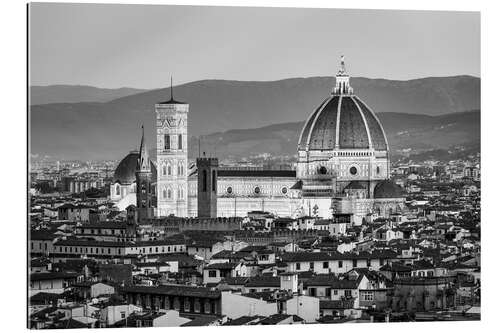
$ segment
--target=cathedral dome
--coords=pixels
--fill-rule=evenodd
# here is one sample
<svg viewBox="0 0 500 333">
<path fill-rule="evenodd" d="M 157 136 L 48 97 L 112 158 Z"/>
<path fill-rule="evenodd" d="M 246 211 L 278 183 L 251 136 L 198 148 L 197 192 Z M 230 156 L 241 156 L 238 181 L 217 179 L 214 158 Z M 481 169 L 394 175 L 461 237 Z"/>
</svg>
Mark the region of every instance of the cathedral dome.
<svg viewBox="0 0 500 333">
<path fill-rule="evenodd" d="M 399 198 L 403 197 L 405 193 L 402 187 L 401 187 L 390 180 L 384 180 L 376 185 L 374 191 L 374 198 L 378 199 L 385 198 Z"/>
<path fill-rule="evenodd" d="M 367 106 L 364 102 L 354 95 L 339 95 L 333 94 L 330 98 L 326 99 L 311 115 L 304 126 L 299 141 L 299 150 L 323 150 L 346 149 L 364 149 L 387 150 L 388 146 L 384 131 L 377 117 Z"/>
<path fill-rule="evenodd" d="M 115 183 L 117 182 L 123 185 L 127 184 L 131 184 L 136 181 L 136 171 L 138 159 L 140 155 L 138 151 L 131 151 L 126 157 L 122 159 L 115 170 L 113 178 L 113 182 Z M 154 182 L 156 179 L 156 168 L 153 162 L 150 160 L 151 169 Z"/>
<path fill-rule="evenodd" d="M 345 65 L 342 58 L 341 68 L 336 76 L 336 85 L 333 90 L 331 96 L 323 101 L 317 109 L 310 115 L 303 128 L 299 139 L 298 150 L 315 150 L 319 151 L 343 149 L 372 149 L 380 151 L 388 151 L 388 145 L 385 134 L 380 122 L 375 114 L 366 104 L 353 94 L 353 90 L 348 83 L 350 78 L 345 69 Z"/>
</svg>

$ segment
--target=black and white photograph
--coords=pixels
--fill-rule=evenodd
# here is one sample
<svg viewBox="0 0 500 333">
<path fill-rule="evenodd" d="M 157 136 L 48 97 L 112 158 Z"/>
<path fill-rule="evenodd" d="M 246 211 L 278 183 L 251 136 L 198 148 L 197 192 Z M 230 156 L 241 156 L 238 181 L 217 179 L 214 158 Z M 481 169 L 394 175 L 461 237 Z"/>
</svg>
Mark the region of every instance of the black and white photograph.
<svg viewBox="0 0 500 333">
<path fill-rule="evenodd" d="M 164 4 L 32 2 L 27 5 L 27 175 L 27 263 L 27 329 L 51 329 L 343 324 L 339 328 L 370 329 L 374 325 L 417 325 L 421 322 L 481 322 L 481 242 L 481 40 L 482 18 L 480 10 L 449 10 L 231 6 Z"/>
</svg>

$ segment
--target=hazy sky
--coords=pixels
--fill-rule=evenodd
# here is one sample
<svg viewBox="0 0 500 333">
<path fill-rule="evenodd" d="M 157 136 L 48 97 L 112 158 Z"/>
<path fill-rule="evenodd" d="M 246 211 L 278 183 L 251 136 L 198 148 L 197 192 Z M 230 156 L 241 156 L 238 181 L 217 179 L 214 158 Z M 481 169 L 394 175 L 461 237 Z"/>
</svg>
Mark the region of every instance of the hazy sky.
<svg viewBox="0 0 500 333">
<path fill-rule="evenodd" d="M 170 75 L 174 75 L 174 84 L 204 79 L 273 80 L 292 77 L 329 76 L 336 72 L 340 55 L 344 54 L 350 75 L 374 78 L 403 79 L 467 74 L 480 76 L 480 16 L 478 12 L 444 12 L 360 10 L 175 6 L 78 4 L 34 4 L 30 11 L 31 85 L 80 84 L 112 88 L 122 87 L 155 88 L 169 86 Z"/>
</svg>

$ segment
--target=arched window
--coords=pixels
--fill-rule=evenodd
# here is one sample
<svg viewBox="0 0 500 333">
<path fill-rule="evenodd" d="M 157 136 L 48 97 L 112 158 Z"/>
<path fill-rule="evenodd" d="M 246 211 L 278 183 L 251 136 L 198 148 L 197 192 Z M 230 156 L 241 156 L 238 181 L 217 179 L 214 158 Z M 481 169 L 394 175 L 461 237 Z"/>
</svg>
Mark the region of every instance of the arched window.
<svg viewBox="0 0 500 333">
<path fill-rule="evenodd" d="M 115 191 L 116 195 L 120 195 L 120 187 L 117 183 Z"/>
<path fill-rule="evenodd" d="M 182 134 L 179 134 L 178 137 L 178 149 L 181 150 L 183 149 L 183 147 Z"/>
<path fill-rule="evenodd" d="M 169 176 L 172 175 L 172 171 L 171 166 L 169 163 L 167 166 L 167 173 Z"/>
<path fill-rule="evenodd" d="M 170 136 L 167 134 L 165 134 L 164 137 L 164 148 L 165 150 L 169 150 L 170 148 Z"/>
<path fill-rule="evenodd" d="M 178 175 L 183 175 L 183 166 L 182 162 L 179 162 L 178 165 Z"/>
<path fill-rule="evenodd" d="M 165 165 L 162 167 L 162 175 L 164 175 L 164 177 L 167 173 L 167 169 Z"/>
<path fill-rule="evenodd" d="M 167 198 L 169 199 L 173 198 L 172 197 L 171 189 L 167 189 Z"/>
<path fill-rule="evenodd" d="M 167 192 L 165 188 L 163 191 L 163 195 L 162 193 L 163 197 L 163 198 L 167 198 Z"/>
<path fill-rule="evenodd" d="M 206 192 L 207 190 L 207 171 L 205 170 L 203 170 L 202 175 L 203 188 L 203 192 Z"/>
</svg>

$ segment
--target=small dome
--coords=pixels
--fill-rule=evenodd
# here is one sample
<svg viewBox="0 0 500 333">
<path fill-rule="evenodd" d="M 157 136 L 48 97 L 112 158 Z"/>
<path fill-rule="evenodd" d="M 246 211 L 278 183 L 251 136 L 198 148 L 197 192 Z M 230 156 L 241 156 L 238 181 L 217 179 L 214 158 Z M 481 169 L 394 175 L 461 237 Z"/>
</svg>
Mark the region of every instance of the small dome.
<svg viewBox="0 0 500 333">
<path fill-rule="evenodd" d="M 334 94 L 322 102 L 320 106 L 312 113 L 304 126 L 299 141 L 299 150 L 333 150 L 337 148 L 342 149 L 364 149 L 387 150 L 388 146 L 383 129 L 377 117 L 367 106 L 364 102 L 354 95 L 340 95 Z"/>
<path fill-rule="evenodd" d="M 123 185 L 128 184 L 132 184 L 136 179 L 136 174 L 137 162 L 140 156 L 138 151 L 131 151 L 126 157 L 122 159 L 115 170 L 113 178 L 113 182 L 115 183 L 117 182 Z M 157 173 L 154 163 L 150 160 L 151 169 L 152 173 L 152 177 L 153 181 L 156 181 L 156 177 Z"/>
<path fill-rule="evenodd" d="M 390 180 L 384 180 L 376 185 L 374 189 L 374 198 L 400 198 L 404 197 L 405 192 L 404 189 Z"/>
</svg>

